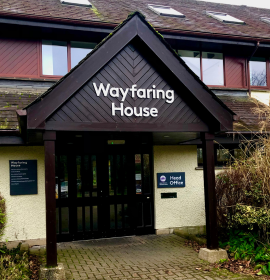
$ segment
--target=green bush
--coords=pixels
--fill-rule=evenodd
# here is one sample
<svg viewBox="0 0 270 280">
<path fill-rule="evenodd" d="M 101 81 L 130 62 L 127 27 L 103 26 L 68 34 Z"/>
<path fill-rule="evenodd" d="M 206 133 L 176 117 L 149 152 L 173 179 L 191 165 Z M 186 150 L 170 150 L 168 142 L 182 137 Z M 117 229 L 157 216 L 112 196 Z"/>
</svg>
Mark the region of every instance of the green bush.
<svg viewBox="0 0 270 280">
<path fill-rule="evenodd" d="M 264 244 L 258 240 L 258 236 L 248 232 L 237 230 L 229 230 L 227 233 L 227 241 L 219 243 L 220 247 L 227 249 L 230 257 L 234 257 L 235 260 L 244 260 L 249 261 L 254 264 L 254 270 L 261 269 L 258 275 L 266 274 L 264 275 L 270 275 L 270 245 Z"/>
<path fill-rule="evenodd" d="M 0 279 L 11 280 L 30 280 L 31 272 L 29 268 L 29 263 L 28 256 L 27 252 L 23 253 L 20 251 L 20 247 L 21 243 L 15 248 L 9 250 L 4 244 L 0 249 Z"/>
<path fill-rule="evenodd" d="M 1 240 L 4 234 L 4 230 L 6 225 L 6 210 L 5 201 L 1 194 L 0 195 L 0 240 Z"/>
<path fill-rule="evenodd" d="M 264 242 L 268 242 L 268 231 L 270 231 L 270 159 L 270 137 L 257 136 L 254 140 L 245 141 L 241 144 L 242 152 L 242 158 L 234 159 L 229 169 L 224 171 L 217 175 L 216 180 L 217 209 L 218 211 L 218 222 L 221 229 L 235 229 L 249 231 L 255 231 L 259 239 Z"/>
<path fill-rule="evenodd" d="M 13 280 L 30 280 L 30 277 L 31 273 L 29 269 L 28 255 L 25 253 L 21 255 L 17 254 L 15 256 L 9 255 L 1 255 L 0 258 L 0 279 Z"/>
</svg>

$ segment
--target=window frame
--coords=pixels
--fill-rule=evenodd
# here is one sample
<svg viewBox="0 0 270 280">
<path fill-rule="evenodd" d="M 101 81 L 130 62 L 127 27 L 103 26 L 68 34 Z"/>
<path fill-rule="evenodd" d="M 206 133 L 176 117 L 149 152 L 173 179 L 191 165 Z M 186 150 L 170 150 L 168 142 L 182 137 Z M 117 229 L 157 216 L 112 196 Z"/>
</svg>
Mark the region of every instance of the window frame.
<svg viewBox="0 0 270 280">
<path fill-rule="evenodd" d="M 225 168 L 228 166 L 224 165 L 218 165 L 217 156 L 217 150 L 220 149 L 225 149 L 229 150 L 229 153 L 232 154 L 231 152 L 233 151 L 233 156 L 235 156 L 235 150 L 238 149 L 239 149 L 239 145 L 225 145 L 221 147 L 217 144 L 215 144 L 214 147 L 214 154 L 215 168 Z M 198 149 L 202 149 L 203 148 L 202 145 L 197 145 L 197 168 L 201 168 L 203 167 L 203 163 L 198 163 Z"/>
<path fill-rule="evenodd" d="M 243 82 L 244 82 L 243 86 L 236 88 L 242 89 L 246 89 L 247 91 L 250 85 L 250 89 L 260 89 L 265 90 L 270 89 L 270 55 L 269 57 L 261 56 L 257 56 L 260 57 L 265 58 L 266 66 L 266 86 L 254 86 L 250 84 L 250 78 L 251 80 L 250 73 L 250 64 L 246 57 L 245 60 L 245 68 L 243 72 Z M 226 64 L 226 59 L 227 55 L 223 51 L 223 71 L 224 85 L 207 85 L 208 87 L 219 88 L 230 88 L 227 84 L 226 77 L 227 73 Z M 202 52 L 217 53 L 219 52 L 214 51 L 207 51 L 195 49 L 187 49 L 179 48 L 181 49 L 177 49 L 177 52 L 182 50 L 185 51 L 195 51 L 200 53 L 200 76 L 202 76 L 197 78 L 200 78 L 204 83 L 203 79 L 202 58 Z"/>
<path fill-rule="evenodd" d="M 203 52 L 208 53 L 221 53 L 223 56 L 222 60 L 223 62 L 223 81 L 224 81 L 223 85 L 215 85 L 213 84 L 209 85 L 207 84 L 208 87 L 215 87 L 222 88 L 226 87 L 226 83 L 225 66 L 225 54 L 220 52 L 208 51 L 197 50 L 177 49 L 177 54 L 179 50 L 188 51 L 195 51 L 200 53 L 200 59 L 199 57 L 200 63 L 200 77 L 197 77 L 203 82 L 204 82 L 203 79 L 203 61 L 202 54 Z M 179 54 L 180 58 L 182 57 Z"/>
<path fill-rule="evenodd" d="M 40 52 L 39 59 L 39 69 L 40 77 L 48 79 L 58 80 L 62 78 L 64 76 L 58 75 L 47 75 L 43 74 L 42 63 L 42 41 L 45 40 L 50 40 L 48 39 L 42 39 L 40 43 L 39 52 Z M 63 42 L 67 42 L 67 72 L 65 75 L 69 73 L 72 68 L 71 65 L 71 41 L 73 42 L 74 40 L 68 40 L 70 41 L 65 41 Z M 92 42 L 84 42 L 87 43 L 93 43 L 97 44 L 98 43 Z M 51 41 L 55 41 L 57 40 L 53 40 Z"/>
<path fill-rule="evenodd" d="M 247 61 L 248 67 L 247 66 L 248 70 L 247 68 L 248 83 L 251 89 L 263 89 L 265 90 L 270 88 L 270 71 L 269 66 L 270 68 L 270 55 L 269 58 L 260 56 L 263 58 L 265 58 L 266 70 L 266 86 L 257 86 L 251 85 L 251 81 L 250 68 L 250 61 Z M 260 57 L 259 55 L 258 57 Z"/>
</svg>

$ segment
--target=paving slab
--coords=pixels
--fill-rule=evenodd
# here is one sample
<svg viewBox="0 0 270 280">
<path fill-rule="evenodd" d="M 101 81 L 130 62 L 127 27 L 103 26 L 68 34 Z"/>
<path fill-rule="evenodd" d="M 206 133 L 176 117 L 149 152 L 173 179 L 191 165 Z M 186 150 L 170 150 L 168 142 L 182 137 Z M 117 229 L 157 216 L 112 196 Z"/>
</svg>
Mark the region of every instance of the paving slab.
<svg viewBox="0 0 270 280">
<path fill-rule="evenodd" d="M 165 280 L 169 279 L 188 280 L 194 280 L 198 279 L 205 280 L 228 280 L 232 279 L 237 280 L 248 280 L 253 278 L 231 273 L 225 270 L 220 270 L 204 271 L 203 269 L 208 263 L 199 259 L 198 254 L 191 248 L 184 245 L 185 240 L 178 236 L 171 234 L 166 235 L 155 235 L 139 236 L 104 239 L 63 243 L 58 244 L 58 261 L 64 264 L 67 280 L 89 280 L 102 279 L 113 280 L 142 279 Z"/>
</svg>

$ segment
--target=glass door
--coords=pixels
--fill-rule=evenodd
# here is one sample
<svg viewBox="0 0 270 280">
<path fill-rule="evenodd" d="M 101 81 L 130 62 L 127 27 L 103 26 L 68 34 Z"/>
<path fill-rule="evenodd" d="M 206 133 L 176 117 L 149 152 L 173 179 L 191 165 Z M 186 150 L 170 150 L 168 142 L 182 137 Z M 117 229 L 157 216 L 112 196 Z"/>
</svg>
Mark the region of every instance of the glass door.
<svg viewBox="0 0 270 280">
<path fill-rule="evenodd" d="M 56 157 L 56 179 L 57 235 L 58 241 L 82 240 L 87 239 L 112 237 L 154 233 L 153 213 L 152 148 L 151 144 L 143 144 L 137 134 L 126 134 L 118 133 L 118 140 L 111 141 L 107 134 L 95 134 L 96 145 L 89 145 L 89 140 L 92 136 L 76 138 L 59 147 Z"/>
</svg>

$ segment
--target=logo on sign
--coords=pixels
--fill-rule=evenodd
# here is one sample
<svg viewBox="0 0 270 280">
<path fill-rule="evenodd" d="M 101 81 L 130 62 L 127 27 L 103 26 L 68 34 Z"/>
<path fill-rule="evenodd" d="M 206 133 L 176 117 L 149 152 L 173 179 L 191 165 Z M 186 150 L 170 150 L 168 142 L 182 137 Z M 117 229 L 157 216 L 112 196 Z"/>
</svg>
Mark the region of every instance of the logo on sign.
<svg viewBox="0 0 270 280">
<path fill-rule="evenodd" d="M 165 182 L 166 180 L 166 178 L 163 174 L 161 177 L 160 175 L 160 180 L 161 182 Z"/>
</svg>

